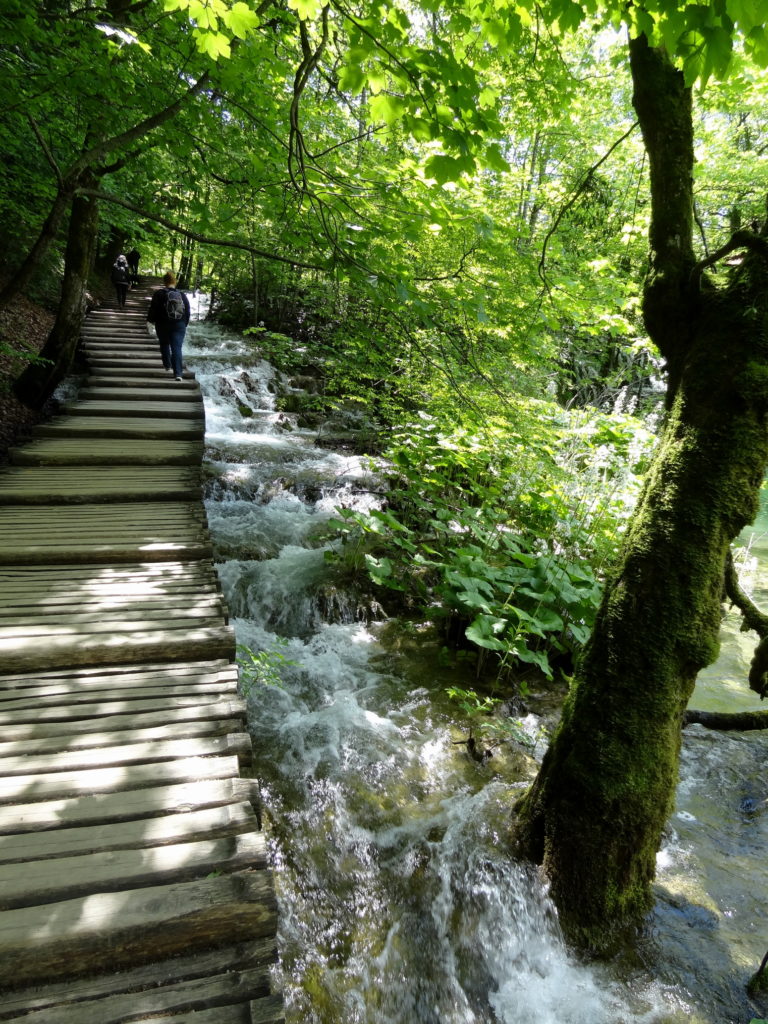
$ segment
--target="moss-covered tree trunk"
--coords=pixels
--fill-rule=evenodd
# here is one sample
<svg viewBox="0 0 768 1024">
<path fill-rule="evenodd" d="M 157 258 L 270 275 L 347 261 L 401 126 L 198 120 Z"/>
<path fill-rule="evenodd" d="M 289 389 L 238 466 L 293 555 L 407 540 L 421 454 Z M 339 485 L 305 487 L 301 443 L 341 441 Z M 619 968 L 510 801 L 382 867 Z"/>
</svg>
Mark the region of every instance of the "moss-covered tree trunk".
<svg viewBox="0 0 768 1024">
<path fill-rule="evenodd" d="M 669 373 L 668 417 L 657 452 L 615 570 L 607 585 L 596 624 L 558 729 L 532 789 L 520 803 L 518 850 L 544 866 L 567 938 L 582 948 L 598 951 L 610 948 L 618 930 L 639 923 L 652 904 L 651 886 L 662 830 L 671 810 L 677 781 L 682 718 L 698 672 L 717 656 L 725 561 L 730 542 L 756 515 L 758 494 L 768 456 L 768 342 L 766 320 L 765 237 L 743 236 L 749 251 L 728 284 L 718 288 L 706 279 L 692 252 L 692 188 L 693 140 L 690 91 L 662 51 L 652 50 L 642 36 L 629 44 L 636 106 L 649 156 L 652 194 L 651 266 L 643 297 L 647 329 L 666 359 Z"/>
<path fill-rule="evenodd" d="M 40 409 L 71 368 L 79 339 L 84 309 L 84 297 L 93 260 L 98 220 L 98 203 L 93 199 L 79 195 L 73 201 L 69 224 L 61 298 L 55 323 L 40 355 L 44 361 L 29 364 L 13 385 L 14 394 L 23 404 L 34 409 Z"/>
</svg>

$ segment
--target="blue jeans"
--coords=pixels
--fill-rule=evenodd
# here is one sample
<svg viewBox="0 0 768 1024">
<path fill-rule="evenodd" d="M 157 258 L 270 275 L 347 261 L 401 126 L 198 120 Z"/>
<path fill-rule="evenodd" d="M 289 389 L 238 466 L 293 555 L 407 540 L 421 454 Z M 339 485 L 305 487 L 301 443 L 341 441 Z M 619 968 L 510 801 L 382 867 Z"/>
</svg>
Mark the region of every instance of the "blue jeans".
<svg viewBox="0 0 768 1024">
<path fill-rule="evenodd" d="M 165 368 L 173 370 L 174 376 L 181 377 L 183 365 L 182 360 L 182 348 L 186 330 L 186 323 L 182 321 L 170 323 L 156 323 L 156 332 L 158 337 L 163 364 Z"/>
</svg>

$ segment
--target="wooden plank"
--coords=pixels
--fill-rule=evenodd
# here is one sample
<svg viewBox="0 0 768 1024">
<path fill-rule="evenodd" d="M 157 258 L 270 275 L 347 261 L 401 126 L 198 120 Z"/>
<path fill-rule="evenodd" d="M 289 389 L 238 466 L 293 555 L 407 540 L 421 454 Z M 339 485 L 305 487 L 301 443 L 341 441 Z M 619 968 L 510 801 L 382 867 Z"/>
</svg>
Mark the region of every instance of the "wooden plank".
<svg viewBox="0 0 768 1024">
<path fill-rule="evenodd" d="M 153 763 L 120 766 L 83 771 L 55 772 L 48 775 L 35 774 L 4 778 L 0 777 L 0 803 L 27 803 L 101 793 L 116 793 L 126 790 L 145 788 L 158 785 L 158 765 Z M 236 777 L 240 771 L 237 757 L 191 757 L 178 761 L 164 762 L 162 772 L 162 782 L 169 784 L 197 779 L 204 780 Z"/>
<path fill-rule="evenodd" d="M 101 387 L 113 392 L 124 387 L 141 387 L 151 390 L 155 388 L 166 388 L 169 372 L 161 377 L 150 377 L 142 375 L 132 376 L 128 374 L 113 377 L 93 375 L 89 376 L 89 383 L 95 387 Z M 199 385 L 195 379 L 185 379 L 180 382 L 174 381 L 175 389 L 186 391 L 198 389 Z"/>
<path fill-rule="evenodd" d="M 124 438 L 165 439 L 185 440 L 189 438 L 202 438 L 204 434 L 204 422 L 194 419 L 175 420 L 150 417 L 93 417 L 57 419 L 36 425 L 31 432 L 35 437 L 52 437 L 64 435 L 71 437 Z"/>
<path fill-rule="evenodd" d="M 257 800 L 256 781 L 234 777 L 199 780 L 168 785 L 156 785 L 150 788 L 121 791 L 116 799 L 114 792 L 94 795 L 89 794 L 34 803 L 0 806 L 0 834 L 6 836 L 37 832 L 110 824 L 138 819 L 150 819 L 162 815 L 177 815 L 235 803 L 248 802 L 252 804 Z"/>
<path fill-rule="evenodd" d="M 190 738 L 179 740 L 148 741 L 106 747 L 79 749 L 74 748 L 53 754 L 41 754 L 25 756 L 0 756 L 0 785 L 12 777 L 78 771 L 92 769 L 96 766 L 107 767 L 152 763 L 159 764 L 166 761 L 189 758 L 230 755 L 235 755 L 247 764 L 252 754 L 252 744 L 249 734 L 238 732 L 219 736 Z"/>
<path fill-rule="evenodd" d="M 9 449 L 9 458 L 14 465 L 37 465 L 54 462 L 58 464 L 77 465 L 101 465 L 134 464 L 199 465 L 202 457 L 202 446 L 201 442 L 151 441 L 136 439 L 106 439 L 94 438 L 89 441 L 63 438 L 46 440 L 40 439 L 31 441 L 23 447 L 13 447 Z"/>
<path fill-rule="evenodd" d="M 135 401 L 139 403 L 150 402 L 170 402 L 175 404 L 181 402 L 188 404 L 194 403 L 198 406 L 202 405 L 202 397 L 194 400 L 188 389 L 176 387 L 179 382 L 169 378 L 168 386 L 164 388 L 125 387 L 116 394 L 114 388 L 90 385 L 79 392 L 78 398 L 82 400 L 96 400 L 100 402 L 107 401 L 118 404 Z"/>
<path fill-rule="evenodd" d="M 246 721 L 246 706 L 243 700 L 224 699 L 219 701 L 176 708 L 164 707 L 162 701 L 156 701 L 156 710 L 124 712 L 122 704 L 116 702 L 117 713 L 111 713 L 102 705 L 97 705 L 98 715 L 82 715 L 84 705 L 77 705 L 73 710 L 74 716 L 61 721 L 42 721 L 30 714 L 30 710 L 0 713 L 3 742 L 30 741 L 67 735 L 76 744 L 80 735 L 98 730 L 99 734 L 172 727 L 184 722 L 191 732 L 222 730 L 222 723 L 232 721 L 232 727 L 225 731 L 235 732 L 239 730 L 238 724 Z"/>
<path fill-rule="evenodd" d="M 111 634 L 116 640 L 117 634 L 162 629 L 181 629 L 187 626 L 197 629 L 214 628 L 223 621 L 223 617 L 216 608 L 177 608 L 173 614 L 171 623 L 167 623 L 168 613 L 162 610 L 153 615 L 134 611 L 133 616 L 117 611 L 111 614 L 106 606 L 101 615 L 79 615 L 33 616 L 28 619 L 29 625 L 22 625 L 18 622 L 7 624 L 0 622 L 0 649 L 4 643 L 40 637 L 69 639 L 74 635 L 85 641 L 103 634 Z"/>
<path fill-rule="evenodd" d="M 79 1006 L 86 1008 L 91 1001 L 128 993 L 141 994 L 178 985 L 184 982 L 230 974 L 234 972 L 270 965 L 277 958 L 274 938 L 266 938 L 229 946 L 191 956 L 183 956 L 120 972 L 82 979 L 72 979 L 5 994 L 0 1006 L 0 1021 L 18 1020 L 21 1013 L 48 1010 L 52 1013 L 59 1007 L 75 1009 Z"/>
<path fill-rule="evenodd" d="M 52 564 L 77 560 L 83 565 L 109 558 L 115 563 L 127 562 L 133 560 L 139 555 L 146 557 L 154 556 L 158 562 L 171 558 L 186 558 L 191 561 L 212 556 L 214 547 L 209 543 L 200 541 L 176 542 L 163 543 L 105 544 L 77 545 L 73 543 L 63 543 L 57 548 L 43 548 L 30 545 L 16 550 L 0 547 L 0 558 L 9 562 L 15 559 L 21 564 Z"/>
<path fill-rule="evenodd" d="M 21 863 L 118 850 L 126 850 L 221 838 L 247 832 L 258 833 L 258 822 L 250 803 L 240 803 L 121 823 L 110 822 L 109 829 L 100 825 L 91 827 L 83 826 L 50 830 L 43 833 L 26 833 L 4 836 L 0 845 L 0 864 Z"/>
<path fill-rule="evenodd" d="M 103 626 L 105 616 L 119 617 L 122 622 L 136 624 L 139 629 L 141 622 L 151 623 L 166 616 L 172 607 L 174 617 L 195 620 L 203 618 L 223 617 L 224 601 L 215 594 L 201 598 L 196 598 L 194 605 L 180 608 L 168 601 L 158 606 L 146 607 L 142 601 L 140 608 L 124 604 L 117 606 L 105 601 L 98 611 L 67 611 L 61 607 L 38 612 L 28 611 L 21 615 L 3 614 L 0 610 L 0 628 L 5 629 L 19 629 L 22 636 L 24 629 L 34 628 L 42 624 L 53 627 L 83 625 L 86 632 L 95 632 L 97 626 Z"/>
<path fill-rule="evenodd" d="M 215 657 L 227 657 L 235 652 L 235 637 L 231 626 L 223 625 L 216 628 L 202 629 L 159 630 L 99 637 L 51 637 L 43 646 L 36 637 L 23 640 L 0 640 L 0 673 L 12 668 L 18 671 L 30 671 L 47 668 L 64 663 L 73 666 L 140 662 L 160 659 L 185 661 L 195 656 L 203 660 Z"/>
<path fill-rule="evenodd" d="M 151 1016 L 151 1022 L 167 1021 L 182 1024 L 186 1021 L 196 1024 L 251 1024 L 249 1001 L 269 992 L 269 966 L 265 965 L 201 978 L 133 993 L 103 996 L 97 999 L 78 1000 L 76 1004 L 64 1004 L 28 1014 L 24 1019 L 30 1024 L 122 1024 Z M 6 1018 L 0 1016 L 0 1020 L 7 1019 L 19 1021 L 20 1017 Z"/>
<path fill-rule="evenodd" d="M 237 668 L 226 659 L 175 664 L 161 662 L 138 665 L 131 668 L 122 665 L 78 668 L 72 667 L 55 668 L 44 672 L 7 674 L 0 677 L 0 683 L 21 687 L 60 684 L 64 681 L 76 683 L 79 688 L 129 687 L 144 686 L 156 687 L 171 682 L 188 681 L 193 677 L 193 681 L 204 683 L 232 682 L 237 680 Z"/>
<path fill-rule="evenodd" d="M 4 912 L 0 917 L 0 989 L 10 990 L 39 981 L 48 982 L 62 977 L 82 975 L 108 968 L 116 970 L 231 942 L 235 935 L 241 941 L 273 935 L 276 927 L 276 909 L 268 872 L 259 871 L 204 878 L 195 881 L 98 895 Z"/>
<path fill-rule="evenodd" d="M 139 743 L 228 735 L 243 731 L 243 723 L 235 719 L 215 719 L 209 720 L 199 718 L 188 721 L 172 722 L 149 726 L 141 722 L 128 722 L 129 728 L 118 729 L 107 719 L 90 719 L 76 724 L 82 727 L 66 732 L 63 727 L 51 735 L 13 738 L 4 729 L 0 746 L 0 758 L 33 756 L 67 751 L 131 745 Z"/>
<path fill-rule="evenodd" d="M 193 467 L 169 467 L 145 466 L 131 472 L 128 467 L 103 467 L 98 474 L 69 471 L 64 467 L 8 467 L 0 473 L 0 504 L 65 504 L 98 503 L 114 501 L 143 501 L 150 495 L 156 498 L 200 500 L 202 492 L 199 471 Z"/>
<path fill-rule="evenodd" d="M 92 717 L 123 712 L 137 713 L 157 710 L 164 702 L 166 708 L 199 707 L 213 706 L 235 695 L 236 687 L 232 682 L 219 681 L 210 683 L 180 683 L 176 685 L 111 690 L 71 689 L 58 685 L 52 693 L 43 688 L 27 687 L 21 690 L 3 689 L 0 693 L 0 715 L 14 714 L 14 722 L 22 720 L 18 712 L 38 710 L 40 721 L 63 721 L 68 719 Z"/>
<path fill-rule="evenodd" d="M 181 392 L 178 401 L 145 399 L 133 402 L 116 399 L 102 400 L 84 398 L 64 405 L 63 410 L 75 416 L 117 416 L 121 417 L 132 416 L 183 419 L 197 419 L 203 417 L 203 403 L 190 401 L 187 392 Z"/>
</svg>

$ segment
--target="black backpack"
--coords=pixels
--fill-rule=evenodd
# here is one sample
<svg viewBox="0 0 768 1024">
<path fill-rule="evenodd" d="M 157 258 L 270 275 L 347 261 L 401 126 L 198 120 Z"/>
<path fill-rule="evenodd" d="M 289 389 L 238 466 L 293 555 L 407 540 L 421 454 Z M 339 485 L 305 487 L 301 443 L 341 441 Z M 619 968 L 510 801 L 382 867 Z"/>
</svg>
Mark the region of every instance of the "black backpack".
<svg viewBox="0 0 768 1024">
<path fill-rule="evenodd" d="M 165 310 L 168 320 L 173 321 L 178 321 L 183 319 L 185 314 L 185 309 L 183 297 L 180 291 L 173 289 L 169 289 L 166 294 L 165 305 Z"/>
<path fill-rule="evenodd" d="M 117 262 L 112 266 L 111 279 L 114 284 L 127 283 L 131 282 L 127 264 Z"/>
</svg>

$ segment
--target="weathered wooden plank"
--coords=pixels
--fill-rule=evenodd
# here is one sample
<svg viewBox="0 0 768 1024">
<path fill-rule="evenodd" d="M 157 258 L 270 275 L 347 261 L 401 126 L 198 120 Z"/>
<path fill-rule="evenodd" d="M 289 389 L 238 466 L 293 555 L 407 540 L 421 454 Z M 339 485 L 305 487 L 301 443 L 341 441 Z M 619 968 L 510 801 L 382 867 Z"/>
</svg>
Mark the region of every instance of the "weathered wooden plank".
<svg viewBox="0 0 768 1024">
<path fill-rule="evenodd" d="M 240 803 L 121 823 L 111 822 L 109 828 L 84 826 L 52 830 L 41 833 L 24 833 L 4 836 L 0 844 L 0 864 L 8 864 L 87 855 L 91 853 L 127 850 L 217 839 L 248 832 L 258 833 L 258 822 L 250 803 Z"/>
<path fill-rule="evenodd" d="M 205 607 L 198 610 L 193 607 L 177 609 L 168 623 L 168 614 L 162 611 L 153 616 L 137 612 L 133 618 L 119 612 L 110 614 L 106 607 L 101 616 L 89 616 L 67 615 L 30 617 L 28 625 L 0 622 L 0 650 L 4 643 L 40 637 L 51 638 L 70 638 L 76 633 L 80 640 L 87 641 L 102 634 L 109 634 L 116 640 L 118 634 L 161 629 L 181 629 L 187 627 L 197 629 L 216 628 L 224 619 L 217 609 Z"/>
<path fill-rule="evenodd" d="M 9 449 L 9 458 L 14 465 L 38 465 L 51 462 L 70 465 L 101 465 L 134 464 L 199 465 L 202 457 L 202 442 L 158 441 L 119 438 L 82 440 L 62 438 L 32 440 L 23 447 L 13 447 Z"/>
<path fill-rule="evenodd" d="M 189 738 L 177 740 L 149 741 L 106 747 L 79 749 L 73 748 L 54 754 L 39 754 L 20 757 L 0 755 L 0 778 L 4 781 L 11 777 L 87 770 L 96 767 L 115 767 L 124 765 L 154 763 L 159 764 L 166 761 L 188 758 L 229 755 L 235 755 L 244 763 L 249 763 L 252 753 L 252 744 L 249 734 L 237 732 L 221 736 Z"/>
<path fill-rule="evenodd" d="M 33 756 L 71 750 L 79 750 L 130 745 L 140 743 L 227 735 L 243 731 L 242 722 L 235 719 L 198 719 L 148 726 L 141 722 L 128 723 L 128 728 L 118 729 L 108 722 L 102 729 L 102 720 L 89 719 L 77 725 L 91 727 L 73 729 L 67 733 L 63 729 L 49 736 L 12 738 L 4 728 L 0 745 L 0 758 Z"/>
<path fill-rule="evenodd" d="M 115 564 L 132 561 L 136 558 L 154 558 L 161 563 L 171 558 L 185 558 L 192 561 L 202 558 L 210 558 L 213 554 L 213 547 L 210 542 L 201 540 L 149 541 L 138 538 L 133 541 L 83 545 L 62 541 L 59 545 L 46 548 L 31 544 L 16 550 L 0 547 L 0 558 L 6 562 L 16 561 L 20 565 L 42 565 L 78 561 L 83 566 L 109 558 Z"/>
<path fill-rule="evenodd" d="M 177 387 L 178 383 L 173 378 L 165 388 L 125 387 L 116 394 L 114 388 L 90 385 L 79 392 L 78 398 L 84 401 L 96 400 L 100 402 L 108 401 L 117 404 L 135 401 L 139 403 L 150 402 L 150 403 L 163 402 L 193 404 L 202 406 L 202 397 L 193 399 L 189 389 Z"/>
<path fill-rule="evenodd" d="M 17 687 L 61 685 L 64 681 L 80 688 L 103 688 L 147 686 L 154 687 L 174 682 L 189 681 L 194 677 L 193 681 L 205 683 L 216 683 L 223 680 L 230 682 L 237 679 L 237 668 L 228 659 L 172 664 L 161 661 L 128 667 L 124 665 L 91 667 L 60 667 L 33 673 L 8 673 L 0 676 L 0 684 Z"/>
<path fill-rule="evenodd" d="M 24 635 L 24 630 L 43 625 L 51 627 L 71 627 L 79 625 L 85 626 L 84 632 L 102 631 L 106 615 L 118 619 L 125 624 L 130 623 L 142 629 L 141 623 L 151 624 L 166 617 L 172 607 L 174 618 L 194 620 L 211 619 L 218 615 L 220 619 L 225 616 L 223 599 L 214 595 L 195 598 L 195 604 L 180 608 L 169 601 L 157 606 L 145 606 L 143 602 L 139 608 L 125 604 L 118 606 L 104 601 L 98 611 L 68 611 L 60 606 L 46 611 L 27 610 L 24 614 L 16 615 L 0 612 L 0 628 L 19 630 L 19 635 Z"/>
<path fill-rule="evenodd" d="M 157 763 L 120 766 L 80 771 L 56 772 L 46 775 L 37 774 L 0 778 L 0 803 L 25 803 L 101 793 L 117 793 L 121 791 L 155 786 L 159 781 Z M 162 782 L 169 784 L 197 779 L 219 779 L 236 777 L 240 771 L 237 757 L 191 757 L 183 760 L 164 762 L 162 770 Z"/>
<path fill-rule="evenodd" d="M 157 561 L 163 561 L 170 557 L 193 560 L 210 557 L 213 553 L 212 543 L 197 541 L 160 543 L 155 541 L 151 544 L 139 542 L 129 544 L 103 544 L 79 545 L 63 542 L 59 547 L 43 548 L 30 545 L 14 551 L 0 546 L 0 558 L 8 562 L 16 559 L 19 564 L 52 564 L 77 560 L 83 565 L 109 558 L 114 563 L 128 562 L 140 555 L 144 557 L 154 556 Z"/>
<path fill-rule="evenodd" d="M 104 996 L 98 999 L 78 1000 L 76 1004 L 68 1003 L 30 1013 L 23 1019 L 30 1024 L 121 1024 L 146 1018 L 151 1014 L 151 1022 L 171 1021 L 175 1024 L 190 1022 L 197 1024 L 251 1024 L 249 1004 L 251 1000 L 269 992 L 269 966 L 265 965 L 195 979 L 173 985 L 155 986 L 149 991 Z M 6 1018 L 0 1016 L 0 1020 L 20 1021 L 20 1017 Z"/>
<path fill-rule="evenodd" d="M 205 510 L 196 503 L 181 503 L 149 499 L 138 509 L 134 502 L 127 503 L 115 502 L 110 511 L 110 517 L 114 516 L 134 520 L 138 514 L 147 519 L 152 516 L 165 517 L 170 519 L 183 518 L 205 519 Z M 55 509 L 59 509 L 62 517 L 77 516 L 84 520 L 104 521 L 105 511 L 102 505 L 84 503 L 75 510 L 62 509 L 58 506 L 37 506 L 29 510 L 21 510 L 10 508 L 0 509 L 0 514 L 9 520 L 15 518 L 25 521 L 34 520 L 43 520 Z M 136 560 L 139 566 L 141 560 Z"/>
<path fill-rule="evenodd" d="M 73 797 L 29 803 L 0 806 L 0 834 L 8 836 L 34 832 L 75 829 L 98 824 L 102 827 L 108 824 L 193 812 L 229 804 L 248 802 L 255 805 L 258 797 L 255 780 L 229 777 L 165 785 L 157 785 L 150 788 L 125 790 L 94 795 L 86 794 Z"/>
<path fill-rule="evenodd" d="M 21 467 L 13 466 L 0 472 L 0 504 L 41 504 L 62 503 L 75 504 L 117 501 L 143 501 L 149 496 L 157 498 L 199 500 L 201 496 L 200 474 L 196 467 L 170 467 L 144 466 L 129 472 L 128 467 L 103 467 L 98 474 L 72 469 L 45 466 Z"/>
<path fill-rule="evenodd" d="M 0 640 L 0 673 L 13 669 L 20 671 L 49 668 L 59 664 L 74 666 L 150 661 L 163 657 L 169 661 L 198 657 L 202 660 L 217 657 L 226 657 L 233 653 L 235 648 L 234 632 L 230 626 L 223 625 L 210 629 L 170 629 L 97 637 L 51 637 L 42 645 L 37 638 L 14 640 Z"/>
<path fill-rule="evenodd" d="M 111 416 L 124 417 L 131 416 L 182 419 L 197 419 L 203 417 L 203 407 L 202 402 L 189 401 L 188 393 L 182 391 L 178 401 L 144 399 L 140 401 L 82 399 L 64 405 L 63 410 L 76 416 Z"/>
<path fill-rule="evenodd" d="M 78 1006 L 86 1010 L 91 1002 L 115 995 L 131 993 L 141 997 L 142 992 L 151 995 L 151 990 L 170 989 L 184 982 L 215 977 L 257 967 L 268 966 L 276 960 L 276 946 L 273 938 L 264 938 L 187 956 L 182 956 L 129 970 L 83 979 L 72 979 L 5 994 L 0 1006 L 0 1021 L 19 1020 L 17 1015 L 27 1012 L 49 1010 L 52 1014 L 59 1008 L 76 1010 Z M 75 1019 L 71 1024 L 81 1024 Z"/>
<path fill-rule="evenodd" d="M 43 566 L 18 567 L 6 566 L 0 576 L 0 585 L 4 594 L 15 590 L 20 593 L 45 593 L 51 591 L 78 593 L 108 594 L 122 588 L 129 594 L 179 592 L 205 584 L 215 584 L 219 577 L 206 561 L 192 565 L 179 561 L 171 560 L 158 566 L 154 573 L 151 564 L 145 561 L 140 569 L 133 563 L 115 567 L 111 564 L 107 567 L 99 563 L 86 567 L 74 564 L 51 567 Z"/>
<path fill-rule="evenodd" d="M 31 432 L 35 437 L 53 437 L 57 436 L 113 438 L 126 437 L 185 440 L 189 438 L 202 438 L 204 434 L 204 423 L 199 419 L 158 419 L 154 417 L 93 417 L 57 419 L 36 425 Z"/>
<path fill-rule="evenodd" d="M 52 694 L 34 687 L 21 690 L 3 690 L 0 694 L 0 714 L 14 713 L 14 722 L 21 719 L 19 712 L 38 710 L 40 721 L 63 721 L 68 719 L 94 717 L 121 712 L 139 713 L 144 710 L 153 711 L 164 701 L 167 708 L 216 706 L 222 699 L 228 699 L 235 694 L 236 687 L 229 682 L 179 684 L 175 686 L 163 686 L 101 691 L 68 689 L 60 686 Z"/>
<path fill-rule="evenodd" d="M 96 364 L 90 359 L 92 377 L 117 377 L 123 379 L 140 377 L 141 380 L 168 380 L 168 371 L 159 366 L 154 367 L 148 366 L 138 368 L 128 366 L 121 361 L 109 362 L 105 360 L 99 360 Z M 195 381 L 195 373 L 185 369 L 182 375 L 185 381 Z M 180 384 L 184 381 L 178 381 L 174 383 Z"/>
<path fill-rule="evenodd" d="M 0 989 L 12 990 L 32 983 L 85 974 L 109 968 L 115 970 L 227 943 L 235 936 L 242 941 L 271 935 L 276 929 L 276 909 L 268 872 L 258 871 L 211 877 L 188 882 L 98 895 L 4 912 L 0 917 Z"/>
<path fill-rule="evenodd" d="M 222 731 L 224 721 L 232 721 L 230 732 L 238 731 L 238 723 L 246 720 L 246 702 L 238 698 L 174 708 L 163 704 L 161 700 L 156 701 L 154 710 L 138 710 L 125 711 L 125 705 L 118 702 L 96 706 L 98 714 L 82 714 L 89 705 L 76 705 L 64 720 L 46 721 L 34 717 L 29 709 L 13 712 L 0 712 L 3 742 L 29 741 L 68 735 L 76 744 L 78 735 L 98 731 L 97 735 L 135 730 L 141 730 L 165 727 L 169 728 L 184 722 L 189 730 L 214 731 L 215 727 Z M 118 712 L 112 713 L 109 709 L 115 707 Z"/>
</svg>

